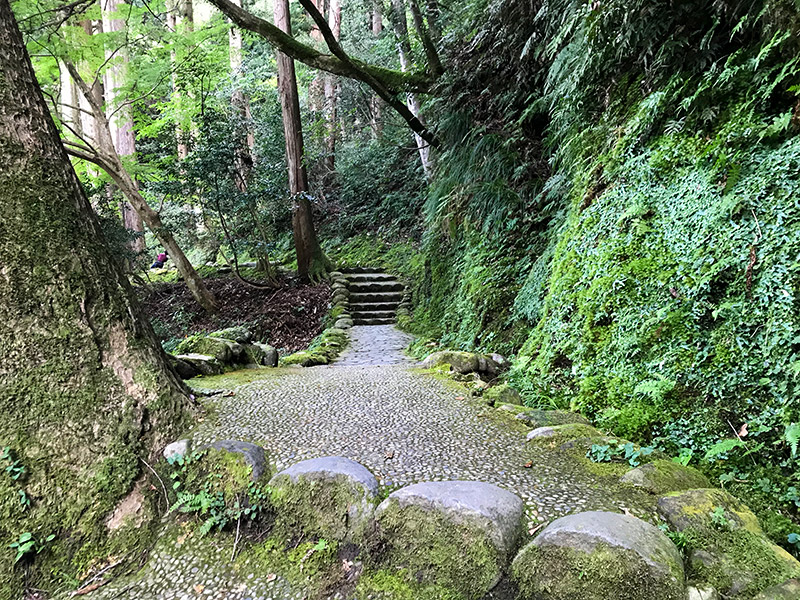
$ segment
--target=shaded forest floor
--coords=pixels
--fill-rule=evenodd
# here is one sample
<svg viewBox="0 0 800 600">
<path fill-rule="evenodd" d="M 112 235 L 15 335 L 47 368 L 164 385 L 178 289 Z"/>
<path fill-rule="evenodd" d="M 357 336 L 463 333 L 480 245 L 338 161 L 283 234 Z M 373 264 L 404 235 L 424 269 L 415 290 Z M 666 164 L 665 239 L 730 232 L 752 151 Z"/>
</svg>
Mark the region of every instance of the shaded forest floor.
<svg viewBox="0 0 800 600">
<path fill-rule="evenodd" d="M 330 297 L 330 289 L 327 284 L 315 285 L 301 284 L 297 279 L 283 277 L 275 289 L 257 289 L 243 283 L 228 274 L 205 279 L 206 284 L 217 300 L 220 312 L 213 315 L 206 313 L 193 299 L 185 283 L 156 283 L 140 289 L 141 299 L 157 335 L 168 352 L 184 337 L 197 333 L 208 332 L 236 325 L 244 325 L 252 332 L 257 340 L 268 343 L 281 350 L 292 352 L 305 348 L 321 332 Z"/>
</svg>

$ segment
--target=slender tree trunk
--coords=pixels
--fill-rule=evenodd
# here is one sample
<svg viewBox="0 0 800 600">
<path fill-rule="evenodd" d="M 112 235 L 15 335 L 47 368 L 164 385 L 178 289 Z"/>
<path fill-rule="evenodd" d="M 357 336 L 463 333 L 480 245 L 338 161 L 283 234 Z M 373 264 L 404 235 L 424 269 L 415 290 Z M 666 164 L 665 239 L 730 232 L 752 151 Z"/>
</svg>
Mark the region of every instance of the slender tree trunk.
<svg viewBox="0 0 800 600">
<path fill-rule="evenodd" d="M 144 460 L 153 460 L 163 447 L 187 426 L 191 408 L 188 392 L 169 365 L 118 263 L 112 257 L 97 220 L 66 155 L 40 89 L 7 0 L 0 0 L 0 253 L 0 439 L 26 467 L 26 477 L 15 484 L 9 477 L 0 483 L 0 539 L 11 540 L 27 530 L 43 541 L 49 533 L 57 536 L 27 569 L 13 568 L 13 552 L 0 554 L 0 598 L 22 598 L 23 576 L 29 586 L 55 591 L 65 578 L 77 579 L 78 569 L 107 553 L 106 541 L 116 534 L 108 518 L 128 495 L 139 497 L 144 504 L 140 517 L 147 523 L 152 519 L 154 498 L 142 479 Z M 32 504 L 26 511 L 16 491 L 23 490 Z M 126 529 L 127 548 L 136 538 Z"/>
<path fill-rule="evenodd" d="M 68 150 L 73 156 L 93 162 L 105 170 L 123 194 L 160 242 L 169 255 L 196 301 L 208 312 L 215 312 L 217 308 L 215 299 L 178 244 L 169 230 L 164 226 L 159 214 L 150 207 L 125 168 L 113 142 L 109 122 L 102 107 L 91 94 L 91 90 L 74 65 L 67 60 L 66 64 L 73 78 L 89 104 L 94 118 L 96 133 L 95 142 L 97 148 L 89 149 L 66 142 Z"/>
<path fill-rule="evenodd" d="M 311 204 L 308 195 L 308 183 L 303 154 L 304 154 L 299 100 L 293 59 L 281 52 L 277 52 L 278 86 L 282 109 L 290 190 L 293 198 L 292 218 L 294 241 L 298 266 L 298 274 L 302 280 L 315 280 L 325 275 L 330 268 L 330 263 L 320 247 L 314 227 Z M 275 26 L 291 36 L 288 0 L 275 0 L 274 14 Z"/>
<path fill-rule="evenodd" d="M 383 125 L 382 118 L 382 102 L 380 98 L 377 94 L 373 94 L 370 102 L 371 124 L 373 135 L 377 138 L 381 138 Z M 371 29 L 373 38 L 377 39 L 381 36 L 383 29 L 382 3 L 378 0 L 373 0 L 373 9 L 371 15 Z"/>
<path fill-rule="evenodd" d="M 246 192 L 254 162 L 253 151 L 255 144 L 254 133 L 251 123 L 251 113 L 249 99 L 238 86 L 234 89 L 231 99 L 232 106 L 239 112 L 247 127 L 245 144 L 237 147 L 235 155 L 235 184 L 241 192 Z M 236 77 L 241 73 L 242 65 L 242 35 L 240 30 L 233 25 L 229 31 L 229 60 L 232 76 Z M 241 6 L 241 0 L 233 0 L 237 6 Z"/>
<path fill-rule="evenodd" d="M 392 0 L 392 7 L 395 32 L 398 39 L 398 51 L 402 72 L 408 72 L 411 60 L 411 47 L 409 42 L 406 10 L 403 0 Z M 430 182 L 432 175 L 432 166 L 430 156 L 430 145 L 418 134 L 414 132 L 414 138 L 426 178 Z M 406 103 L 409 110 L 415 117 L 419 118 L 420 112 L 420 105 L 416 94 L 409 92 L 406 96 Z"/>
<path fill-rule="evenodd" d="M 335 162 L 337 123 L 337 98 L 339 86 L 335 75 L 325 74 L 324 90 L 325 100 L 325 114 L 327 135 L 326 154 L 324 163 L 325 169 L 325 179 L 329 184 L 335 174 Z M 341 5 L 339 0 L 330 0 L 328 19 L 331 30 L 336 40 L 340 40 L 341 26 Z"/>
<path fill-rule="evenodd" d="M 111 61 L 104 75 L 104 91 L 107 105 L 116 112 L 109 122 L 112 138 L 117 154 L 121 157 L 132 157 L 136 150 L 135 138 L 130 107 L 121 107 L 117 111 L 117 90 L 124 85 L 127 77 L 129 55 L 124 47 L 115 53 L 110 48 L 106 52 L 107 60 Z M 126 199 L 121 201 L 122 225 L 136 236 L 129 244 L 129 248 L 136 256 L 145 252 L 144 225 L 141 217 Z M 123 32 L 127 23 L 116 15 L 123 3 L 118 0 L 103 0 L 103 31 L 108 32 Z M 134 180 L 134 185 L 138 185 Z"/>
</svg>

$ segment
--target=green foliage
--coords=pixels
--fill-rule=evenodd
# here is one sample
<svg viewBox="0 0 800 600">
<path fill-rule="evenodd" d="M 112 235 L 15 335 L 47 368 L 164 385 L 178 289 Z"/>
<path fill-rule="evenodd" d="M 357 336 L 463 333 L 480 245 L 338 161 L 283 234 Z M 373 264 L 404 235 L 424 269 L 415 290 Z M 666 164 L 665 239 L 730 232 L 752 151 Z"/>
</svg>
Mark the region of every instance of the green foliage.
<svg viewBox="0 0 800 600">
<path fill-rule="evenodd" d="M 593 444 L 585 456 L 594 462 L 611 462 L 625 460 L 633 467 L 637 467 L 640 463 L 639 458 L 647 456 L 654 452 L 656 448 L 650 447 L 638 447 L 634 444 L 630 442 L 618 443 L 617 440 L 609 440 L 609 444 Z"/>
<path fill-rule="evenodd" d="M 200 523 L 198 530 L 199 535 L 206 535 L 214 529 L 221 530 L 230 524 L 244 521 L 256 521 L 270 510 L 269 494 L 270 489 L 253 481 L 248 481 L 249 471 L 240 476 L 241 467 L 235 463 L 237 459 L 224 456 L 225 453 L 212 452 L 213 456 L 209 456 L 209 450 L 191 452 L 188 456 L 178 454 L 171 457 L 168 462 L 172 467 L 170 475 L 176 498 L 169 511 L 176 511 L 196 516 Z"/>
<path fill-rule="evenodd" d="M 26 556 L 34 554 L 39 554 L 45 549 L 47 544 L 55 539 L 55 534 L 51 534 L 43 539 L 36 538 L 32 532 L 25 532 L 20 534 L 17 540 L 9 544 L 8 547 L 16 551 L 16 556 L 14 562 L 18 562 Z"/>
</svg>

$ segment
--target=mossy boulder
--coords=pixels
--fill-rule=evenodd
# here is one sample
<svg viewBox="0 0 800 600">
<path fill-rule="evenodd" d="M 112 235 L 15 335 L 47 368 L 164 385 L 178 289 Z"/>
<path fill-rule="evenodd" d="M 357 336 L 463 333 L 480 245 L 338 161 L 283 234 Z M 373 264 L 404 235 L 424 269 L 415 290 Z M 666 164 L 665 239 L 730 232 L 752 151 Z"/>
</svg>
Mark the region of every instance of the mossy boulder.
<svg viewBox="0 0 800 600">
<path fill-rule="evenodd" d="M 222 338 L 212 337 L 204 335 L 196 335 L 187 338 L 180 342 L 176 349 L 176 354 L 180 355 L 185 354 L 199 354 L 213 357 L 222 364 L 229 364 L 236 361 L 243 356 L 243 347 L 235 341 Z"/>
<path fill-rule="evenodd" d="M 329 360 L 327 357 L 322 354 L 311 351 L 300 351 L 279 359 L 279 365 L 283 367 L 296 366 L 308 367 L 328 364 Z"/>
<path fill-rule="evenodd" d="M 261 446 L 248 442 L 233 440 L 221 440 L 213 443 L 209 448 L 210 455 L 215 456 L 224 456 L 227 462 L 239 462 L 244 468 L 243 472 L 248 473 L 249 481 L 257 481 L 263 476 L 270 474 L 270 468 L 266 458 L 266 454 Z"/>
<path fill-rule="evenodd" d="M 683 533 L 691 549 L 689 555 L 690 574 L 693 581 L 709 585 L 720 591 L 724 597 L 751 598 L 770 587 L 780 584 L 789 579 L 800 577 L 800 563 L 784 550 L 767 539 L 754 515 L 745 505 L 722 489 L 696 489 L 673 493 L 659 499 L 658 512 L 674 529 Z"/>
<path fill-rule="evenodd" d="M 664 533 L 650 524 L 631 516 L 605 512 L 593 511 L 562 517 L 549 525 L 516 556 L 512 568 L 513 576 L 520 588 L 519 600 L 617 600 L 685 600 L 684 574 L 682 558 L 679 551 Z"/>
<path fill-rule="evenodd" d="M 464 481 L 418 483 L 393 492 L 376 510 L 376 546 L 372 559 L 378 566 L 395 574 L 404 574 L 417 583 L 442 586 L 454 590 L 467 599 L 481 598 L 497 584 L 518 544 L 523 513 L 523 501 L 514 494 L 488 483 Z"/>
<path fill-rule="evenodd" d="M 661 516 L 670 526 L 678 531 L 692 530 L 706 533 L 719 530 L 723 522 L 727 530 L 745 529 L 757 534 L 763 533 L 757 518 L 749 508 L 726 491 L 716 488 L 703 488 L 673 492 L 658 499 L 658 511 Z"/>
<path fill-rule="evenodd" d="M 622 476 L 620 481 L 645 490 L 653 494 L 661 495 L 671 492 L 701 488 L 708 488 L 709 482 L 705 476 L 694 468 L 682 465 L 670 460 L 660 459 L 637 467 L 629 471 Z"/>
<path fill-rule="evenodd" d="M 566 442 L 578 439 L 606 439 L 600 431 L 590 425 L 578 423 L 572 423 L 563 425 L 545 426 L 534 429 L 527 434 L 526 441 L 535 444 L 543 444 L 552 447 L 560 446 Z"/>
<path fill-rule="evenodd" d="M 224 373 L 224 365 L 214 357 L 208 355 L 193 353 L 188 354 L 179 354 L 176 358 L 187 363 L 200 374 L 208 376 L 217 375 Z"/>
<path fill-rule="evenodd" d="M 253 334 L 245 326 L 236 326 L 220 330 L 207 334 L 210 337 L 226 339 L 231 340 L 240 344 L 250 344 L 253 340 Z"/>
<path fill-rule="evenodd" d="M 276 367 L 278 363 L 278 353 L 275 348 L 267 344 L 257 343 L 257 342 L 244 347 L 251 364 L 255 364 L 270 367 Z"/>
<path fill-rule="evenodd" d="M 521 397 L 518 391 L 506 384 L 491 387 L 483 392 L 483 399 L 491 406 L 497 406 L 503 404 L 521 404 Z"/>
<path fill-rule="evenodd" d="M 478 371 L 479 366 L 478 355 L 473 353 L 457 351 L 440 351 L 430 354 L 422 363 L 421 367 L 427 369 L 439 367 L 443 365 L 449 365 L 451 370 L 461 374 L 465 374 Z"/>
<path fill-rule="evenodd" d="M 273 492 L 273 502 L 277 512 L 277 522 L 280 529 L 291 535 L 302 534 L 342 541 L 361 540 L 369 528 L 378 492 L 378 481 L 365 467 L 347 458 L 334 456 L 306 460 L 296 464 L 274 476 L 270 482 Z"/>
<path fill-rule="evenodd" d="M 796 600 L 800 599 L 800 579 L 791 579 L 782 583 L 764 590 L 756 596 L 754 600 Z"/>
<path fill-rule="evenodd" d="M 167 354 L 168 361 L 182 379 L 189 379 L 196 376 L 200 373 L 192 364 L 187 361 L 172 355 Z"/>
<path fill-rule="evenodd" d="M 590 425 L 590 422 L 580 414 L 568 411 L 560 410 L 545 410 L 522 407 L 522 410 L 516 412 L 516 418 L 533 428 L 573 424 L 577 424 Z"/>
</svg>

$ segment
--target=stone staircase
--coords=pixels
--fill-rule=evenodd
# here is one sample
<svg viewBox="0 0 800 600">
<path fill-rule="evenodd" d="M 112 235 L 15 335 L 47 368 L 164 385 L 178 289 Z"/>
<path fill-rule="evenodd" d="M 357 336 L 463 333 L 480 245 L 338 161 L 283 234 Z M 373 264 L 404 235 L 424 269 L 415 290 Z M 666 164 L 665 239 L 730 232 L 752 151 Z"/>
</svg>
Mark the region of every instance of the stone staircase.
<svg viewBox="0 0 800 600">
<path fill-rule="evenodd" d="M 405 287 L 394 276 L 375 269 L 362 268 L 342 269 L 344 276 L 348 282 L 350 310 L 354 325 L 383 325 L 395 323 L 397 309 L 403 302 L 405 294 Z"/>
</svg>

